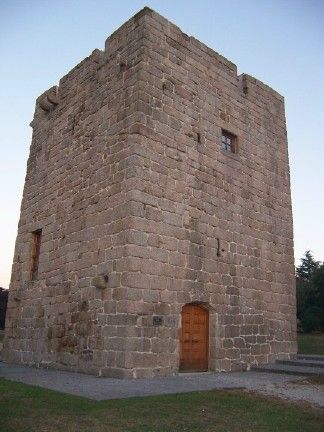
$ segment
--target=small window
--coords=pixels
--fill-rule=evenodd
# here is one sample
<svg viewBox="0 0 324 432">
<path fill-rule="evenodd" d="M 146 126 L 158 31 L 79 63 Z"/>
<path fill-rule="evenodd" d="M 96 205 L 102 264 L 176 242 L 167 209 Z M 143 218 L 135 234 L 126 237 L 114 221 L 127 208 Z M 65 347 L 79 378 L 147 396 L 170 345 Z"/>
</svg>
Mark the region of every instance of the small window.
<svg viewBox="0 0 324 432">
<path fill-rule="evenodd" d="M 221 148 L 225 151 L 233 153 L 236 153 L 237 151 L 237 137 L 233 134 L 224 130 L 222 130 Z"/>
<path fill-rule="evenodd" d="M 33 232 L 32 233 L 32 239 L 31 260 L 31 265 L 30 274 L 31 280 L 33 280 L 37 279 L 38 273 L 38 269 L 40 250 L 41 242 L 42 230 L 40 229 Z"/>
</svg>

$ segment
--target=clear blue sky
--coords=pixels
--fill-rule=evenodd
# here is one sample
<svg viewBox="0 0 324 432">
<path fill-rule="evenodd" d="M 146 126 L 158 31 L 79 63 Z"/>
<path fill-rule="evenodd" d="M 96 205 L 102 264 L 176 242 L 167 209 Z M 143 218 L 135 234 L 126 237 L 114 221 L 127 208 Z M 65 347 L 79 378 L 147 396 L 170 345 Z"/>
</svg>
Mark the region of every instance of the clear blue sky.
<svg viewBox="0 0 324 432">
<path fill-rule="evenodd" d="M 27 160 L 31 138 L 31 130 L 29 124 L 33 117 L 35 98 L 45 90 L 58 83 L 59 79 L 96 48 L 103 49 L 105 39 L 117 28 L 145 5 L 149 6 L 176 24 L 188 34 L 192 35 L 237 64 L 239 73 L 245 72 L 258 78 L 285 96 L 291 172 L 295 238 L 295 254 L 297 262 L 306 249 L 311 249 L 318 260 L 324 260 L 324 198 L 323 194 L 324 176 L 324 0 L 202 0 L 198 1 L 178 0 L 143 1 L 137 0 L 77 0 L 0 0 L 0 165 L 0 227 L 0 286 L 8 287 Z"/>
</svg>

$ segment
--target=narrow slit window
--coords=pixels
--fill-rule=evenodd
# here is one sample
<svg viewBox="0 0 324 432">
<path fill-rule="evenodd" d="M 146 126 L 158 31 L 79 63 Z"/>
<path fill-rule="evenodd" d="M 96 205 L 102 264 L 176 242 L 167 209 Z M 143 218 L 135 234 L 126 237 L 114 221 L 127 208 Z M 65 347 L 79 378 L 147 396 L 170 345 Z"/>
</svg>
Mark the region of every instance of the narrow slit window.
<svg viewBox="0 0 324 432">
<path fill-rule="evenodd" d="M 233 134 L 224 130 L 222 130 L 221 148 L 225 151 L 232 153 L 236 153 L 237 151 L 237 137 Z"/>
<path fill-rule="evenodd" d="M 38 273 L 39 259 L 41 242 L 42 230 L 40 229 L 33 232 L 32 233 L 32 240 L 31 261 L 31 270 L 30 272 L 31 280 L 33 280 L 37 279 Z"/>
</svg>

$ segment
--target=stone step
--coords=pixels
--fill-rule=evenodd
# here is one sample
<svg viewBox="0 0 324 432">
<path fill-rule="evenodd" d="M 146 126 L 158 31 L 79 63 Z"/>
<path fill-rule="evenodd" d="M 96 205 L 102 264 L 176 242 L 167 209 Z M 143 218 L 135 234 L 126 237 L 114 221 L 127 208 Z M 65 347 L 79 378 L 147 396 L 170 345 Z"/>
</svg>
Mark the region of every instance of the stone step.
<svg viewBox="0 0 324 432">
<path fill-rule="evenodd" d="M 324 359 L 323 361 L 319 360 L 303 359 L 302 359 L 296 358 L 298 359 L 286 360 L 277 360 L 275 364 L 286 365 L 302 366 L 319 368 L 324 368 Z M 324 373 L 324 370 L 321 372 Z"/>
<path fill-rule="evenodd" d="M 302 354 L 298 354 L 297 357 L 297 359 L 308 360 L 313 360 L 317 361 L 324 362 L 324 355 L 314 355 Z"/>
<path fill-rule="evenodd" d="M 290 365 L 284 364 L 272 363 L 270 364 L 266 364 L 255 366 L 257 365 L 251 367 L 251 370 L 261 372 L 265 372 L 285 374 L 302 375 L 318 375 L 323 374 L 323 369 L 318 367 L 302 366 Z"/>
</svg>

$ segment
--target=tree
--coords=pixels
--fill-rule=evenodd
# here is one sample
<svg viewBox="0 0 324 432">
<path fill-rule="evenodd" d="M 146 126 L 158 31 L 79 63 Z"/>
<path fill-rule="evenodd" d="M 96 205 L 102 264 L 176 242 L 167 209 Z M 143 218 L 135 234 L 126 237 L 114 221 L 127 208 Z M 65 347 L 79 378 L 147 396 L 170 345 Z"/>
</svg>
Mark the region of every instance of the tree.
<svg viewBox="0 0 324 432">
<path fill-rule="evenodd" d="M 314 259 L 310 251 L 306 251 L 305 258 L 301 259 L 302 263 L 296 270 L 296 283 L 297 305 L 297 316 L 301 323 L 303 330 L 307 332 L 320 330 L 324 332 L 324 264 L 314 260 Z"/>
<path fill-rule="evenodd" d="M 319 307 L 322 311 L 322 315 L 321 320 L 324 325 L 324 262 L 313 274 L 310 281 L 313 291 L 314 294 L 313 299 L 314 304 Z"/>
<path fill-rule="evenodd" d="M 301 265 L 297 267 L 296 272 L 298 277 L 304 280 L 310 280 L 310 279 L 315 271 L 316 270 L 320 267 L 320 263 L 319 261 L 315 261 L 312 255 L 310 250 L 309 250 L 305 252 L 305 257 L 301 259 Z"/>
</svg>

